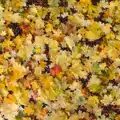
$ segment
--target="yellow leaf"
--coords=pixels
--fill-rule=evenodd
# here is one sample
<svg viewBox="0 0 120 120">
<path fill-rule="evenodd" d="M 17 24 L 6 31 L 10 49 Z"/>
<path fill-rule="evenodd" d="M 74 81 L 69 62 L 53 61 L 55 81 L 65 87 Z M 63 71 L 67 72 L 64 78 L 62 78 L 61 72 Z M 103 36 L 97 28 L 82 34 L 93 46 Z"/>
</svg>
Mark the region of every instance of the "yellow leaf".
<svg viewBox="0 0 120 120">
<path fill-rule="evenodd" d="M 0 83 L 0 89 L 3 88 L 5 88 L 5 85 L 2 83 Z"/>
<path fill-rule="evenodd" d="M 19 49 L 20 49 L 21 46 L 24 40 L 24 39 L 19 36 L 18 36 L 14 39 L 15 45 L 16 43 L 16 48 Z"/>
<path fill-rule="evenodd" d="M 116 47 L 119 51 L 120 49 L 120 42 L 119 41 L 115 41 L 114 43 L 114 47 Z"/>
<path fill-rule="evenodd" d="M 91 0 L 80 0 L 81 3 L 90 4 L 91 2 Z"/>
<path fill-rule="evenodd" d="M 46 89 L 50 88 L 50 81 L 48 80 L 47 79 L 44 83 L 44 88 L 46 88 Z"/>
<path fill-rule="evenodd" d="M 1 64 L 0 66 L 0 73 L 1 75 L 4 71 L 4 68 Z"/>
<path fill-rule="evenodd" d="M 40 48 L 36 48 L 35 51 L 38 55 L 40 52 Z"/>
<path fill-rule="evenodd" d="M 30 118 L 28 117 L 23 117 L 22 120 L 30 120 Z"/>
<path fill-rule="evenodd" d="M 9 84 L 8 86 L 8 90 L 11 91 L 16 92 L 17 91 L 17 87 L 13 85 Z"/>
<path fill-rule="evenodd" d="M 31 115 L 35 112 L 34 111 L 33 109 L 29 107 L 25 107 L 24 112 L 29 115 Z"/>
<path fill-rule="evenodd" d="M 120 120 L 120 115 L 116 115 L 118 116 L 114 119 L 116 120 Z"/>
<path fill-rule="evenodd" d="M 14 95 L 9 94 L 8 97 L 14 104 L 16 101 L 16 99 Z"/>
<path fill-rule="evenodd" d="M 88 99 L 88 103 L 91 107 L 92 106 L 98 105 L 99 101 L 98 97 L 96 96 L 90 96 Z"/>
<path fill-rule="evenodd" d="M 100 38 L 100 35 L 97 34 L 92 31 L 86 31 L 85 38 L 90 39 L 88 40 L 93 41 Z"/>
<path fill-rule="evenodd" d="M 37 90 L 39 86 L 38 85 L 36 81 L 35 81 L 31 83 L 33 90 Z"/>
<path fill-rule="evenodd" d="M 28 98 L 29 100 L 28 96 L 29 94 L 28 90 L 22 89 L 22 98 L 21 99 L 23 103 L 24 104 L 28 103 Z"/>
<path fill-rule="evenodd" d="M 3 43 L 3 48 L 10 49 L 11 47 L 15 46 L 13 42 L 8 40 Z"/>
<path fill-rule="evenodd" d="M 26 71 L 24 67 L 25 66 L 22 66 L 19 64 L 15 62 L 13 66 L 12 76 L 11 74 L 10 79 L 12 81 L 16 81 L 21 78 L 25 75 Z"/>
<path fill-rule="evenodd" d="M 49 32 L 53 30 L 53 28 L 52 24 L 47 23 L 49 24 L 46 25 L 46 32 Z"/>
<path fill-rule="evenodd" d="M 42 61 L 40 61 L 40 66 L 43 68 L 45 68 L 46 64 L 46 62 Z"/>
</svg>

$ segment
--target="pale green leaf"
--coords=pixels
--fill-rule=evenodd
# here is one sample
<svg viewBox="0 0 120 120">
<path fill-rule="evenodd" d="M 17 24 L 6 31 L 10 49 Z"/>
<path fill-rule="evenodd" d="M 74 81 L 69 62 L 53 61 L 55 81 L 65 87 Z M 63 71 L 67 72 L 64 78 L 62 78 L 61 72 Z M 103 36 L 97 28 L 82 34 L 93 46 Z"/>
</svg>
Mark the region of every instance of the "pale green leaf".
<svg viewBox="0 0 120 120">
<path fill-rule="evenodd" d="M 0 26 L 0 30 L 4 30 L 4 27 L 2 26 Z"/>
<path fill-rule="evenodd" d="M 89 91 L 93 93 L 97 93 L 101 91 L 103 88 L 102 86 L 96 84 L 92 84 L 88 86 Z"/>
</svg>

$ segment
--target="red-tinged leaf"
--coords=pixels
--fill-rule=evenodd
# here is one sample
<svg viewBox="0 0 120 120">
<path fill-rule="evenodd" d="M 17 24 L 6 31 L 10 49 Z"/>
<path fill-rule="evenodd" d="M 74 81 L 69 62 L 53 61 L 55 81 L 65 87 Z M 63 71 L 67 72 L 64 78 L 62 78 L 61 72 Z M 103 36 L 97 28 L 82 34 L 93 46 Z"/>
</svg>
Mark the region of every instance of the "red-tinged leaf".
<svg viewBox="0 0 120 120">
<path fill-rule="evenodd" d="M 56 75 L 55 70 L 53 69 L 54 68 L 50 69 L 50 73 L 54 78 Z"/>
<path fill-rule="evenodd" d="M 61 69 L 59 65 L 55 65 L 54 68 L 56 74 L 57 74 L 62 71 L 61 70 Z"/>
<path fill-rule="evenodd" d="M 24 30 L 25 30 L 30 26 L 26 24 L 22 24 L 24 25 L 21 25 L 21 29 Z"/>
<path fill-rule="evenodd" d="M 38 96 L 38 94 L 36 93 L 33 94 L 33 99 L 36 100 Z"/>
<path fill-rule="evenodd" d="M 59 65 L 55 65 L 54 67 L 50 69 L 50 72 L 53 77 L 54 77 L 59 73 L 61 72 L 61 67 Z"/>
</svg>

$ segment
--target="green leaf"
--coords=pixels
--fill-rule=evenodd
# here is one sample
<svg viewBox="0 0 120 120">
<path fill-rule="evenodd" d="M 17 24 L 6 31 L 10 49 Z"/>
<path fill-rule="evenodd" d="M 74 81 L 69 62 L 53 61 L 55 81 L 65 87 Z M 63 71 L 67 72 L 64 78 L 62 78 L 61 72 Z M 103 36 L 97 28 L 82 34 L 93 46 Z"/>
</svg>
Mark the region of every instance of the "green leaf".
<svg viewBox="0 0 120 120">
<path fill-rule="evenodd" d="M 102 75 L 105 77 L 109 77 L 109 71 L 107 70 L 108 71 L 104 71 L 106 70 L 102 71 Z"/>
<path fill-rule="evenodd" d="M 1 0 L 1 2 L 3 6 L 4 7 L 5 7 L 6 1 L 7 0 Z"/>
<path fill-rule="evenodd" d="M 82 44 L 80 42 L 77 47 L 77 51 L 80 52 L 81 50 L 81 48 Z"/>
<path fill-rule="evenodd" d="M 55 91 L 57 96 L 58 96 L 62 93 L 64 92 L 60 89 L 56 89 L 58 88 L 54 89 L 54 91 Z"/>
<path fill-rule="evenodd" d="M 73 3 L 77 1 L 75 0 L 67 0 L 69 3 Z"/>
<path fill-rule="evenodd" d="M 0 53 L 2 50 L 2 43 L 0 43 Z"/>
<path fill-rule="evenodd" d="M 56 20 L 54 20 L 53 25 L 55 28 L 55 26 L 60 24 L 60 22 L 57 18 Z"/>
<path fill-rule="evenodd" d="M 57 7 L 58 5 L 59 0 L 48 0 L 49 5 L 53 7 Z"/>
<path fill-rule="evenodd" d="M 110 17 L 106 19 L 107 22 L 112 23 L 113 22 L 113 18 L 112 20 Z"/>
<path fill-rule="evenodd" d="M 11 56 L 8 52 L 4 54 L 4 58 L 7 59 L 9 59 Z"/>
<path fill-rule="evenodd" d="M 114 97 L 118 94 L 117 93 L 115 90 L 111 90 L 110 93 L 112 96 L 113 97 Z"/>
<path fill-rule="evenodd" d="M 97 93 L 101 91 L 103 88 L 103 86 L 95 84 L 92 84 L 88 86 L 89 91 L 93 93 Z"/>
<path fill-rule="evenodd" d="M 0 30 L 4 30 L 4 27 L 2 26 L 0 26 Z"/>
<path fill-rule="evenodd" d="M 109 120 L 115 120 L 116 114 L 117 113 L 114 113 L 110 115 Z"/>
<path fill-rule="evenodd" d="M 85 98 L 82 96 L 80 96 L 78 100 L 78 104 L 81 104 L 85 102 Z"/>
<path fill-rule="evenodd" d="M 20 13 L 21 18 L 22 17 L 25 17 L 26 16 L 26 12 L 24 11 Z"/>
<path fill-rule="evenodd" d="M 16 117 L 17 120 L 21 120 L 22 117 L 26 117 L 28 115 L 21 111 L 20 111 Z"/>
<path fill-rule="evenodd" d="M 93 72 L 97 73 L 100 72 L 100 68 L 98 63 L 95 63 L 93 66 Z"/>
</svg>

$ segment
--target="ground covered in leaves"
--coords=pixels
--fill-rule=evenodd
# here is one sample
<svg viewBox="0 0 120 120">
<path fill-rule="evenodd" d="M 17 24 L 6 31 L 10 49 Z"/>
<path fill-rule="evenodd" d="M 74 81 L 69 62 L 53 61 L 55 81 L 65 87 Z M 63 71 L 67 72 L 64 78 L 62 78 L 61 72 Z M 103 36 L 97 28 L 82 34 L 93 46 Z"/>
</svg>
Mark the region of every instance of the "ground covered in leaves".
<svg viewBox="0 0 120 120">
<path fill-rule="evenodd" d="M 118 0 L 10 0 L 1 0 L 0 3 L 0 120 L 74 120 L 120 120 L 120 1 Z"/>
</svg>

